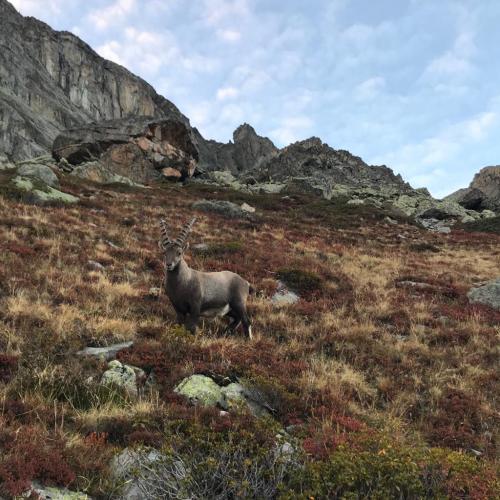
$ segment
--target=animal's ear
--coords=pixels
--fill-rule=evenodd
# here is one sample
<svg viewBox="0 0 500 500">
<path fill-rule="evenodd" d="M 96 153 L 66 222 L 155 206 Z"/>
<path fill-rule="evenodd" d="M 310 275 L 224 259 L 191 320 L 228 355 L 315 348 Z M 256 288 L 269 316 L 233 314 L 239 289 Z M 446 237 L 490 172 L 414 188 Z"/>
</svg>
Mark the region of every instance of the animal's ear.
<svg viewBox="0 0 500 500">
<path fill-rule="evenodd" d="M 186 252 L 189 248 L 190 245 L 189 242 L 186 242 L 183 246 L 182 250 L 184 251 L 182 252 Z"/>
</svg>

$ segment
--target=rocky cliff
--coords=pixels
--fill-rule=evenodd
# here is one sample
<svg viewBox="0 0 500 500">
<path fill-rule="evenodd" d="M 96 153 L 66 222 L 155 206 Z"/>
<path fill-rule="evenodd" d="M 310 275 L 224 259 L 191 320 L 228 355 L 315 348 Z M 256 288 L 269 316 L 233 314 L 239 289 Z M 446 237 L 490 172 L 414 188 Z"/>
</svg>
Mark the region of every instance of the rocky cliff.
<svg viewBox="0 0 500 500">
<path fill-rule="evenodd" d="M 500 166 L 490 166 L 482 169 L 476 175 L 468 188 L 461 189 L 450 195 L 445 199 L 456 202 L 468 209 L 481 210 L 489 209 L 495 211 L 500 211 Z"/>
<path fill-rule="evenodd" d="M 42 22 L 30 17 L 23 17 L 5 0 L 0 0 L 0 149 L 12 160 L 26 159 L 50 151 L 53 141 L 60 131 L 89 122 L 114 119 L 132 116 L 153 116 L 163 118 L 174 118 L 188 124 L 187 120 L 171 102 L 157 94 L 150 85 L 124 68 L 101 57 L 79 38 L 68 32 L 57 32 Z"/>
</svg>

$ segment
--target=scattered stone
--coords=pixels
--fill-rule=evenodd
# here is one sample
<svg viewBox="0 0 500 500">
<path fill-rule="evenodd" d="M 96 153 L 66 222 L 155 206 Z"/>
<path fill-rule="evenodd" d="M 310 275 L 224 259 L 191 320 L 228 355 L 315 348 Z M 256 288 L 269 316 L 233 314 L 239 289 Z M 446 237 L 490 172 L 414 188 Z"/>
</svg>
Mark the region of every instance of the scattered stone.
<svg viewBox="0 0 500 500">
<path fill-rule="evenodd" d="M 93 260 L 89 260 L 87 263 L 88 266 L 93 269 L 98 271 L 102 271 L 106 268 L 102 264 L 98 262 Z"/>
<path fill-rule="evenodd" d="M 104 243 L 111 247 L 113 249 L 119 249 L 120 247 L 111 241 L 109 240 L 104 240 Z"/>
<path fill-rule="evenodd" d="M 182 179 L 182 174 L 179 170 L 169 167 L 162 169 L 162 176 L 168 180 L 174 181 L 177 181 Z"/>
<path fill-rule="evenodd" d="M 486 305 L 491 307 L 497 310 L 500 310 L 500 278 L 490 281 L 483 285 L 472 289 L 467 294 L 468 298 L 471 303 L 477 303 Z"/>
<path fill-rule="evenodd" d="M 288 289 L 288 287 L 282 282 L 278 280 L 277 290 L 271 299 L 274 304 L 278 306 L 291 305 L 297 303 L 301 298 L 294 292 Z"/>
<path fill-rule="evenodd" d="M 355 206 L 364 205 L 365 203 L 365 201 L 361 199 L 352 199 L 347 201 L 347 205 Z"/>
<path fill-rule="evenodd" d="M 193 208 L 204 212 L 215 213 L 219 214 L 223 216 L 231 219 L 244 218 L 249 218 L 251 215 L 236 204 L 232 202 L 221 200 L 201 200 L 193 203 Z"/>
<path fill-rule="evenodd" d="M 227 409 L 224 395 L 220 387 L 209 377 L 195 374 L 183 380 L 174 390 L 177 393 L 189 399 L 192 403 L 204 406 L 219 406 L 224 409 Z"/>
<path fill-rule="evenodd" d="M 100 383 L 103 385 L 114 385 L 123 388 L 130 397 L 138 397 L 138 387 L 137 380 L 138 376 L 142 378 L 146 379 L 145 373 L 141 369 L 123 364 L 117 360 L 113 360 L 108 365 L 108 370 L 103 373 Z"/>
<path fill-rule="evenodd" d="M 164 460 L 164 456 L 156 450 L 134 450 L 127 448 L 113 458 L 110 464 L 110 468 L 111 476 L 122 485 L 119 497 L 122 500 L 144 500 L 147 498 L 146 493 L 153 473 L 148 471 L 148 469 Z"/>
<path fill-rule="evenodd" d="M 92 356 L 104 359 L 104 360 L 109 361 L 115 358 L 118 352 L 122 351 L 121 350 L 129 348 L 133 346 L 133 341 L 116 344 L 105 347 L 88 347 L 76 353 L 79 355 L 86 356 Z"/>
<path fill-rule="evenodd" d="M 196 244 L 191 247 L 193 249 L 195 253 L 204 253 L 208 251 L 210 247 L 208 244 L 204 243 L 198 243 L 200 244 Z"/>
<path fill-rule="evenodd" d="M 384 221 L 388 223 L 393 225 L 397 225 L 398 223 L 397 221 L 388 216 L 387 215 L 384 219 Z"/>
<path fill-rule="evenodd" d="M 19 167 L 17 171 L 18 175 L 32 179 L 37 179 L 45 184 L 54 188 L 59 187 L 59 180 L 56 174 L 48 166 L 40 164 L 26 164 Z"/>
<path fill-rule="evenodd" d="M 91 500 L 89 496 L 83 493 L 71 491 L 65 488 L 55 487 L 45 487 L 35 482 L 33 482 L 28 496 L 24 496 L 22 497 L 29 498 L 35 497 L 40 500 Z"/>
<path fill-rule="evenodd" d="M 256 209 L 252 206 L 246 203 L 244 203 L 241 205 L 241 209 L 245 212 L 251 213 L 255 213 L 256 211 Z"/>
</svg>

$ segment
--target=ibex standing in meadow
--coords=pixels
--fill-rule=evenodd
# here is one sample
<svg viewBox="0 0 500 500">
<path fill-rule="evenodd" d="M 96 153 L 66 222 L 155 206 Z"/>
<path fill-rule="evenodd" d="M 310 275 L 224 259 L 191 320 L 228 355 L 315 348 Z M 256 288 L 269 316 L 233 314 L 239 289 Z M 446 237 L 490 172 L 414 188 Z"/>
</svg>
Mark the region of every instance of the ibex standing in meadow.
<svg viewBox="0 0 500 500">
<path fill-rule="evenodd" d="M 159 244 L 164 253 L 165 281 L 164 285 L 166 293 L 176 312 L 178 321 L 194 334 L 201 317 L 221 317 L 227 315 L 233 319 L 229 327 L 233 331 L 242 323 L 245 334 L 252 340 L 251 324 L 246 309 L 246 302 L 251 289 L 250 284 L 240 276 L 230 271 L 210 272 L 201 272 L 190 268 L 185 261 L 183 256 L 188 247 L 187 239 L 196 220 L 194 217 L 182 230 L 178 238 L 174 240 L 169 237 L 167 224 L 165 220 L 160 220 L 161 230 L 161 238 Z"/>
</svg>

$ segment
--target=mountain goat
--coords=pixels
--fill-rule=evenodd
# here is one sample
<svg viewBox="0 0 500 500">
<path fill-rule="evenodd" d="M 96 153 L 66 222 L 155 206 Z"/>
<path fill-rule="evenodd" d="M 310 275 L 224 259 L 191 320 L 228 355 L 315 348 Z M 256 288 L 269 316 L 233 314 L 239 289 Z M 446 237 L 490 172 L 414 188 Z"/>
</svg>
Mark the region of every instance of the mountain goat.
<svg viewBox="0 0 500 500">
<path fill-rule="evenodd" d="M 185 225 L 177 239 L 172 240 L 169 236 L 166 220 L 160 220 L 161 235 L 159 246 L 163 253 L 165 276 L 164 288 L 177 315 L 178 322 L 183 325 L 190 331 L 195 333 L 201 317 L 216 317 L 229 316 L 232 320 L 229 327 L 233 332 L 242 322 L 245 335 L 252 339 L 251 323 L 247 314 L 246 303 L 248 296 L 252 289 L 249 283 L 238 275 L 230 271 L 210 272 L 202 272 L 190 268 L 184 259 L 184 254 L 188 247 L 187 239 L 196 220 L 194 217 L 189 223 Z"/>
</svg>

